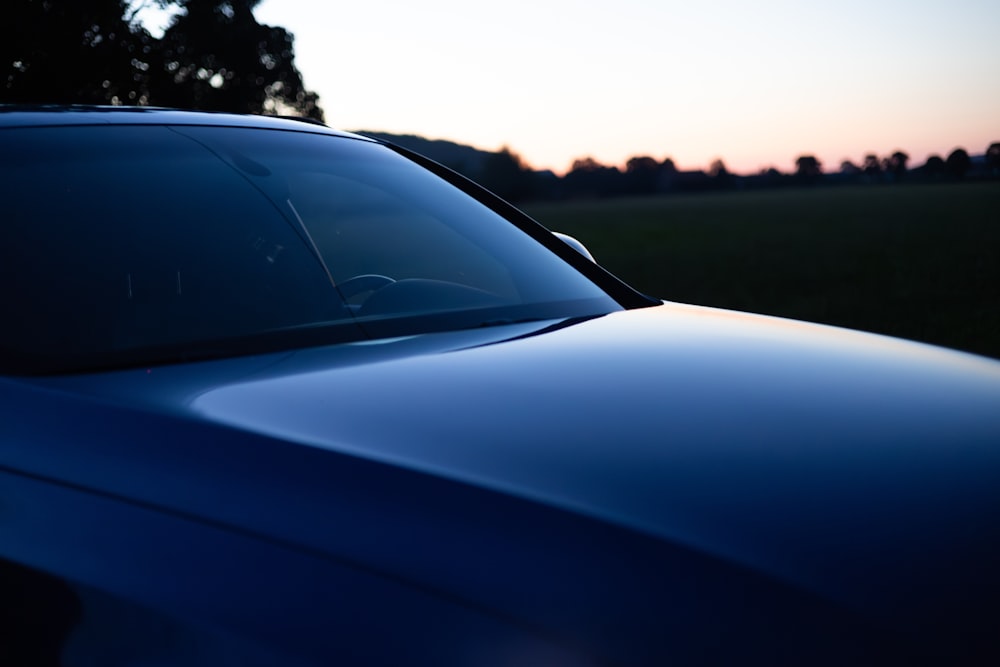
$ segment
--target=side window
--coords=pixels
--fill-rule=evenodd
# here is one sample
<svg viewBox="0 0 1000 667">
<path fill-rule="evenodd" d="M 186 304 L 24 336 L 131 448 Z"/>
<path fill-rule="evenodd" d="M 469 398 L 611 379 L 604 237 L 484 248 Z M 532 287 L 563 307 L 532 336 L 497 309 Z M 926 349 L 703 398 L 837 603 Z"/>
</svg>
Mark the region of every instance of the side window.
<svg viewBox="0 0 1000 667">
<path fill-rule="evenodd" d="M 0 664 L 63 667 L 122 666 L 159 666 L 224 667 L 228 666 L 269 667 L 306 665 L 298 657 L 275 652 L 245 639 L 221 633 L 152 611 L 130 602 L 0 558 Z"/>
</svg>

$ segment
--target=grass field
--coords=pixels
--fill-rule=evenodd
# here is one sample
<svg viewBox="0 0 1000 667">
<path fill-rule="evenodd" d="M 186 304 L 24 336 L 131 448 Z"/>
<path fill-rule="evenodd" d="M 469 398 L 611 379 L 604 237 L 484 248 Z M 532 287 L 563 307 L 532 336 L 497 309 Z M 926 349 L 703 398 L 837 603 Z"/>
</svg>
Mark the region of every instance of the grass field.
<svg viewBox="0 0 1000 667">
<path fill-rule="evenodd" d="M 587 245 L 602 265 L 644 293 L 670 300 L 718 306 L 822 322 L 898 336 L 1000 357 L 1000 182 L 795 189 L 535 204 L 522 207 L 548 228 L 574 235 Z"/>
</svg>

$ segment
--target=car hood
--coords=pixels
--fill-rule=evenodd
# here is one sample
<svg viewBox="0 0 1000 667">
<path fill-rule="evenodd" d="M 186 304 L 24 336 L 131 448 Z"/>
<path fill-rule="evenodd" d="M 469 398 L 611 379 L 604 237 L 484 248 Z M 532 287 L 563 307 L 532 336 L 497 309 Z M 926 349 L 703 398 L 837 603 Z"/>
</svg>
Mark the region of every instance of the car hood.
<svg viewBox="0 0 1000 667">
<path fill-rule="evenodd" d="M 819 325 L 679 304 L 668 304 L 571 323 L 529 324 L 293 352 L 251 366 L 246 360 L 132 371 L 73 380 L 90 393 L 192 420 L 442 479 L 581 516 L 763 575 L 885 624 L 911 630 L 938 621 L 947 610 L 968 610 L 1000 590 L 997 569 L 1000 497 L 1000 363 L 960 352 Z M 429 583 L 415 559 L 396 574 Z"/>
<path fill-rule="evenodd" d="M 1000 365 L 978 357 L 871 335 L 774 318 L 673 304 L 615 314 L 534 335 L 428 354 L 417 354 L 350 366 L 281 373 L 211 389 L 191 400 L 190 409 L 206 419 L 300 443 L 379 460 L 572 509 L 755 567 L 834 598 L 852 596 L 859 583 L 904 595 L 918 568 L 940 565 L 938 556 L 980 542 L 997 517 L 1000 476 Z"/>
</svg>

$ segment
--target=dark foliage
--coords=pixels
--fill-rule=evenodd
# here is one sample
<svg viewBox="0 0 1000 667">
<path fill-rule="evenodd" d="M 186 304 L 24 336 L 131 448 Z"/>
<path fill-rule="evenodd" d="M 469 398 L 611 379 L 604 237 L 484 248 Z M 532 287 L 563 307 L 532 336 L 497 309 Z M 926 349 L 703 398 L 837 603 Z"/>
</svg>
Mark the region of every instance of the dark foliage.
<svg viewBox="0 0 1000 667">
<path fill-rule="evenodd" d="M 625 177 L 625 190 L 627 194 L 651 194 L 656 192 L 659 181 L 660 166 L 654 158 L 647 156 L 637 156 L 629 159 L 626 164 Z"/>
<path fill-rule="evenodd" d="M 971 159 L 966 151 L 961 148 L 955 148 L 949 155 L 945 162 L 947 172 L 954 178 L 959 180 L 964 179 L 971 166 Z"/>
<path fill-rule="evenodd" d="M 293 38 L 284 28 L 259 25 L 251 11 L 259 0 L 188 0 L 183 3 L 186 13 L 179 15 L 160 40 L 158 51 L 160 64 L 150 82 L 150 97 L 154 102 L 165 106 L 250 113 L 281 113 L 287 110 L 322 120 L 317 94 L 305 90 L 300 74 L 294 65 Z"/>
<path fill-rule="evenodd" d="M 127 8 L 125 0 L 9 0 L 5 3 L 0 42 L 0 64 L 3 68 L 3 85 L 0 89 L 0 101 L 8 103 L 82 103 L 143 102 L 145 74 L 153 45 L 147 32 L 132 29 L 124 19 Z"/>
<path fill-rule="evenodd" d="M 603 165 L 591 157 L 585 157 L 574 161 L 570 170 L 563 179 L 565 191 L 569 197 L 607 197 L 623 194 L 625 190 L 625 185 L 622 172 L 616 168 Z"/>
<path fill-rule="evenodd" d="M 812 184 L 818 181 L 822 174 L 822 168 L 821 163 L 814 155 L 804 155 L 797 158 L 796 163 L 796 177 L 803 183 L 808 184 Z"/>
<path fill-rule="evenodd" d="M 841 162 L 840 169 L 840 173 L 846 176 L 852 177 L 856 176 L 862 172 L 861 168 L 848 159 Z"/>
<path fill-rule="evenodd" d="M 909 156 L 905 153 L 897 150 L 888 158 L 887 171 L 891 172 L 898 179 L 903 177 L 907 171 L 906 165 L 909 160 Z"/>
<path fill-rule="evenodd" d="M 993 171 L 995 175 L 1000 175 L 1000 142 L 993 142 L 988 148 L 985 155 L 988 167 Z"/>
<path fill-rule="evenodd" d="M 881 172 L 881 165 L 877 155 L 875 154 L 867 154 L 864 158 L 863 166 L 862 168 L 863 172 L 870 180 L 877 179 Z"/>
<path fill-rule="evenodd" d="M 531 171 L 523 162 L 519 156 L 505 147 L 498 152 L 488 154 L 483 161 L 481 174 L 479 179 L 482 184 L 499 196 L 509 201 L 522 201 L 533 198 L 536 193 L 536 184 Z"/>
<path fill-rule="evenodd" d="M 927 160 L 924 165 L 914 170 L 922 179 L 929 181 L 939 181 L 943 179 L 947 171 L 945 162 L 939 155 L 931 155 Z"/>
<path fill-rule="evenodd" d="M 178 9 L 176 17 L 159 40 L 132 20 L 135 0 L 7 0 L 0 36 L 0 66 L 4 67 L 0 103 L 130 104 L 251 113 L 288 113 L 323 119 L 316 94 L 306 90 L 294 63 L 293 38 L 284 28 L 259 25 L 251 12 L 259 0 L 158 0 L 157 5 Z"/>
</svg>

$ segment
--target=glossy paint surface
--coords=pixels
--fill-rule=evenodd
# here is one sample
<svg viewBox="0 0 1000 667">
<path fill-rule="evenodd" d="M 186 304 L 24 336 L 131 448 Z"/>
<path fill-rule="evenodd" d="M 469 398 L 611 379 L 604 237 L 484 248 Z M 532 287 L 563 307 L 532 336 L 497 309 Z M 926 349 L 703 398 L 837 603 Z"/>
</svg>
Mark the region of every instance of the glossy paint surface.
<svg viewBox="0 0 1000 667">
<path fill-rule="evenodd" d="M 888 636 L 922 654 L 963 642 L 969 651 L 990 645 L 991 601 L 1000 587 L 997 571 L 1000 451 L 1000 364 L 970 355 L 833 328 L 669 303 L 575 323 L 529 324 L 305 350 L 263 357 L 30 382 L 47 404 L 55 391 L 78 415 L 88 450 L 74 454 L 54 433 L 33 452 L 21 451 L 19 468 L 93 487 L 337 557 L 371 571 L 581 643 L 600 656 L 642 664 L 649 656 L 696 655 L 705 639 L 685 624 L 666 634 L 648 624 L 679 612 L 693 624 L 739 625 L 760 651 L 777 642 L 759 623 L 795 623 L 798 640 L 780 639 L 796 655 L 823 645 L 832 657 L 843 633 L 881 649 Z M 608 626 L 608 604 L 621 618 Z M 114 415 L 113 433 L 101 411 Z M 26 395 L 7 384 L 6 395 Z"/>
<path fill-rule="evenodd" d="M 409 467 L 569 508 L 749 565 L 832 597 L 850 596 L 853 576 L 906 596 L 906 582 L 893 582 L 894 566 L 904 554 L 933 553 L 976 538 L 1000 465 L 1000 369 L 997 365 L 920 346 L 795 323 L 665 305 L 662 309 L 617 314 L 548 334 L 497 345 L 346 369 L 301 373 L 212 390 L 193 401 L 192 410 L 212 420 L 285 439 Z M 857 530 L 867 534 L 866 540 L 843 540 Z"/>
</svg>

